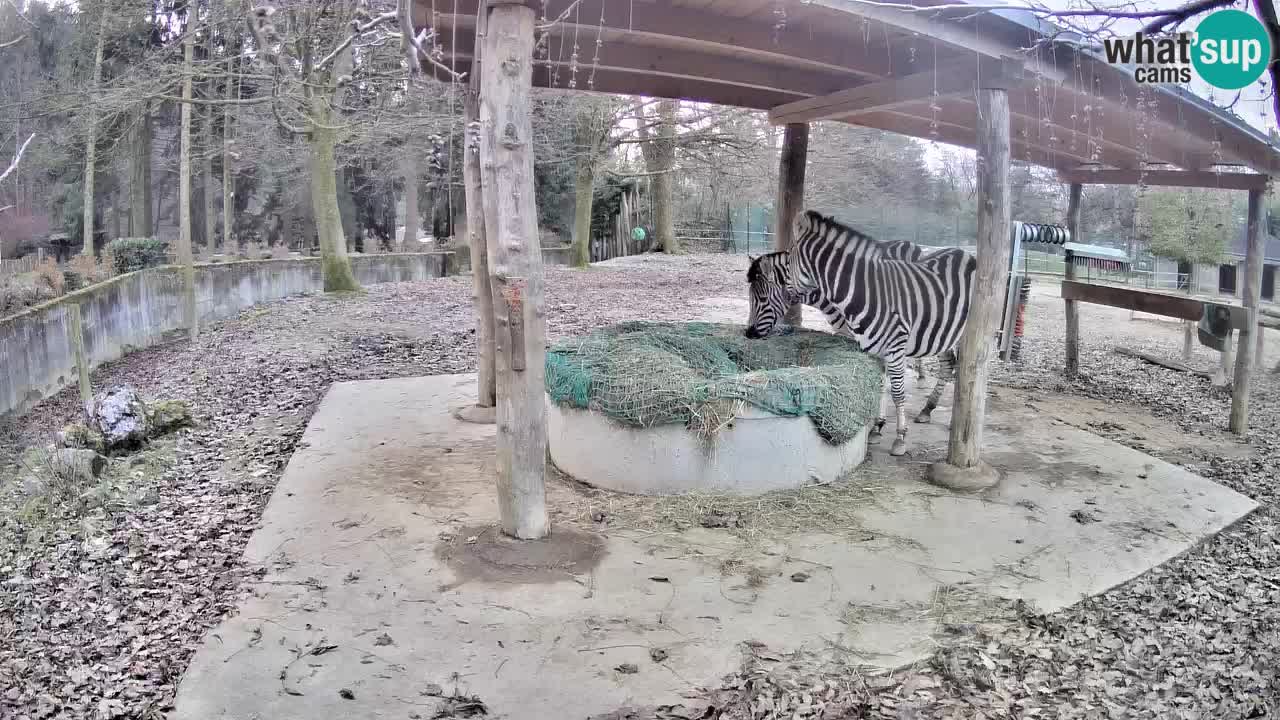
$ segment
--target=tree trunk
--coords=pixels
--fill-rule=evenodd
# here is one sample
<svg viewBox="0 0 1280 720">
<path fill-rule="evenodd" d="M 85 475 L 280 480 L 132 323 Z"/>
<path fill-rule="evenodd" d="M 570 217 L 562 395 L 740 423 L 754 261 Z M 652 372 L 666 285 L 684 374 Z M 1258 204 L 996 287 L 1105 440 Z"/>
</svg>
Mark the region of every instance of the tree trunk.
<svg viewBox="0 0 1280 720">
<path fill-rule="evenodd" d="M 476 321 L 477 365 L 477 407 L 494 408 L 496 403 L 494 306 L 490 278 L 487 242 L 485 201 L 482 192 L 482 176 L 480 163 L 479 104 L 479 69 L 484 61 L 478 57 L 472 71 L 470 86 L 464 96 L 465 143 L 463 169 L 466 217 L 473 283 L 473 298 Z M 483 13 L 477 19 L 477 48 L 481 46 L 486 17 Z"/>
<path fill-rule="evenodd" d="M 198 315 L 196 305 L 194 277 L 194 263 L 192 242 L 191 193 L 191 123 L 193 111 L 192 97 L 193 49 L 193 34 L 189 28 L 183 43 L 183 74 L 180 134 L 179 191 L 179 208 L 180 212 L 178 258 L 181 265 L 184 285 L 184 321 L 188 329 L 190 340 L 195 341 L 198 335 Z"/>
<path fill-rule="evenodd" d="M 421 225 L 421 214 L 419 208 L 419 197 L 418 166 L 415 155 L 411 150 L 406 148 L 402 168 L 404 184 L 405 202 L 405 226 L 399 242 L 401 252 L 410 251 L 417 247 L 418 232 Z"/>
<path fill-rule="evenodd" d="M 648 130 L 649 119 L 642 115 L 638 118 L 642 145 L 642 153 L 645 159 L 647 172 L 654 174 L 651 186 L 652 194 L 654 230 L 654 247 L 670 254 L 680 253 L 680 249 L 674 230 L 674 181 L 673 172 L 675 161 L 676 137 L 676 126 L 679 103 L 673 100 L 662 100 L 658 102 L 656 135 Z"/>
<path fill-rule="evenodd" d="M 222 163 L 222 207 L 223 229 L 221 246 L 223 254 L 232 254 L 235 249 L 233 245 L 233 215 L 235 200 L 233 166 L 232 104 L 227 104 L 224 109 L 224 125 Z M 236 95 L 234 78 L 228 78 L 226 92 L 227 101 L 234 100 Z"/>
<path fill-rule="evenodd" d="M 354 276 L 348 257 L 337 193 L 337 172 L 335 154 L 335 130 L 328 129 L 331 123 L 327 104 L 318 91 L 313 97 L 311 112 L 314 122 L 310 135 L 310 164 L 312 204 L 322 260 L 324 291 L 329 292 L 355 291 L 361 289 Z"/>
<path fill-rule="evenodd" d="M 207 105 L 203 120 L 202 147 L 202 156 L 201 161 L 204 219 L 204 229 L 203 240 L 205 251 L 211 253 L 215 246 L 216 229 L 215 196 L 213 168 L 212 160 L 214 152 L 213 143 L 213 126 L 215 105 Z"/>
<path fill-rule="evenodd" d="M 1010 212 L 1009 194 L 1010 142 L 1010 122 L 1008 90 L 999 88 L 982 88 L 979 92 L 977 137 L 978 151 L 978 195 L 977 269 L 967 321 L 958 347 L 954 402 L 947 461 L 952 466 L 963 469 L 975 468 L 979 465 L 986 400 L 987 377 L 991 342 L 1000 314 L 1000 299 L 1009 262 Z"/>
<path fill-rule="evenodd" d="M 508 534 L 523 539 L 543 538 L 551 532 L 546 508 L 544 476 L 547 448 L 545 401 L 545 317 L 542 262 L 537 229 L 530 103 L 535 11 L 526 5 L 498 4 L 491 6 L 482 45 L 480 112 L 482 189 L 487 230 L 494 237 L 487 243 L 495 317 L 495 339 L 498 386 L 497 423 L 498 499 L 502 529 Z"/>
<path fill-rule="evenodd" d="M 594 159 L 582 154 L 578 159 L 575 180 L 575 204 L 573 246 L 571 252 L 572 266 L 579 268 L 586 267 L 590 262 L 591 220 L 592 222 L 594 177 Z"/>
<path fill-rule="evenodd" d="M 94 257 L 95 197 L 96 152 L 98 113 L 98 103 L 91 99 L 89 105 L 89 119 L 88 136 L 86 142 L 83 208 L 83 244 L 82 253 L 90 258 Z M 105 32 L 108 10 L 104 1 L 100 10 L 90 91 L 91 94 L 96 94 L 100 85 L 104 52 Z"/>
<path fill-rule="evenodd" d="M 780 156 L 779 181 L 775 222 L 775 251 L 789 251 L 794 243 L 793 231 L 795 218 L 803 209 L 809 133 L 809 125 L 805 123 L 790 123 L 785 126 Z M 803 318 L 803 304 L 795 303 L 788 310 L 785 321 L 794 327 L 801 327 Z"/>
</svg>

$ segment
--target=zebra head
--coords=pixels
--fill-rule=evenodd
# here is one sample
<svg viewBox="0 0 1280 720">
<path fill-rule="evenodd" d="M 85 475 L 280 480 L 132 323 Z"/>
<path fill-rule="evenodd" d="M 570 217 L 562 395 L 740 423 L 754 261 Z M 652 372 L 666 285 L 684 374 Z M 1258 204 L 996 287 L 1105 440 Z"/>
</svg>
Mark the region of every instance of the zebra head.
<svg viewBox="0 0 1280 720">
<path fill-rule="evenodd" d="M 788 252 L 774 252 L 752 259 L 748 274 L 750 310 L 745 336 L 750 339 L 766 338 L 777 330 L 790 306 L 796 299 L 796 294 L 791 285 Z"/>
</svg>

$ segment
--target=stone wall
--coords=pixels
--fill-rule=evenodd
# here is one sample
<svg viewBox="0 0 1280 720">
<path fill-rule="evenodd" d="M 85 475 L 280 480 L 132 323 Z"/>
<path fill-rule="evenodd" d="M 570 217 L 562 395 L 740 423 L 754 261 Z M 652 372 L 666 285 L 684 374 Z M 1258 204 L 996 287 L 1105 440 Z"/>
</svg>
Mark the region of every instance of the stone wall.
<svg viewBox="0 0 1280 720">
<path fill-rule="evenodd" d="M 132 350 L 149 347 L 183 330 L 182 284 L 180 267 L 167 266 L 121 275 L 0 320 L 0 414 L 23 411 L 76 380 L 77 372 L 66 332 L 69 324 L 68 306 L 79 303 L 82 311 L 86 351 L 92 367 L 118 359 Z M 271 259 L 200 265 L 196 267 L 197 301 L 201 325 L 229 318 L 250 307 L 289 296 L 323 291 L 319 258 Z M 456 272 L 451 253 L 358 255 L 350 257 L 356 279 L 363 285 L 391 282 L 421 281 Z"/>
</svg>

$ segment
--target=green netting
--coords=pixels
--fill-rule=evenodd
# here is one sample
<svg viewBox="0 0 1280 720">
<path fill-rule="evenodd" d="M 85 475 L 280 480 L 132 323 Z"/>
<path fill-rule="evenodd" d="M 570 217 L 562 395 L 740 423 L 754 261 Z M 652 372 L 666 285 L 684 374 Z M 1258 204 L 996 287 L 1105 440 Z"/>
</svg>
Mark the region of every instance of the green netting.
<svg viewBox="0 0 1280 720">
<path fill-rule="evenodd" d="M 551 347 L 546 356 L 546 389 L 554 401 L 562 405 L 598 411 L 621 423 L 639 428 L 678 422 L 709 437 L 738 413 L 745 403 L 780 416 L 809 416 L 824 440 L 838 445 L 852 438 L 878 414 L 883 370 L 879 359 L 858 350 L 850 340 L 826 333 L 803 330 L 762 340 L 746 340 L 740 326 L 699 323 L 678 324 L 626 322 Z"/>
</svg>

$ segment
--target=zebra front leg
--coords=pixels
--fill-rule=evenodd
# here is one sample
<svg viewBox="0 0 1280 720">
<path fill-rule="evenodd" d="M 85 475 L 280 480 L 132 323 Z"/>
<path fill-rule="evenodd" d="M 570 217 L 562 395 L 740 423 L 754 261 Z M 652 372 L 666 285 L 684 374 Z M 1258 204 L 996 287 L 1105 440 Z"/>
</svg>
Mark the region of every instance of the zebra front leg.
<svg viewBox="0 0 1280 720">
<path fill-rule="evenodd" d="M 882 388 L 879 400 L 879 414 L 868 435 L 868 444 L 878 444 L 882 437 L 883 428 L 886 423 L 886 419 L 884 409 L 886 392 L 889 381 L 887 375 L 882 381 Z"/>
<path fill-rule="evenodd" d="M 891 447 L 890 456 L 900 456 L 906 453 L 906 444 L 905 440 L 908 428 L 906 420 L 906 410 L 905 406 L 906 396 L 906 362 L 902 357 L 886 362 L 887 373 L 890 384 L 892 399 L 896 409 L 896 437 Z"/>
<path fill-rule="evenodd" d="M 950 350 L 939 356 L 939 368 L 937 381 L 934 388 L 926 400 L 925 404 L 915 419 L 916 423 L 929 423 L 931 419 L 931 413 L 937 406 L 940 398 L 946 387 L 953 379 L 956 362 L 956 356 L 954 350 Z"/>
</svg>

